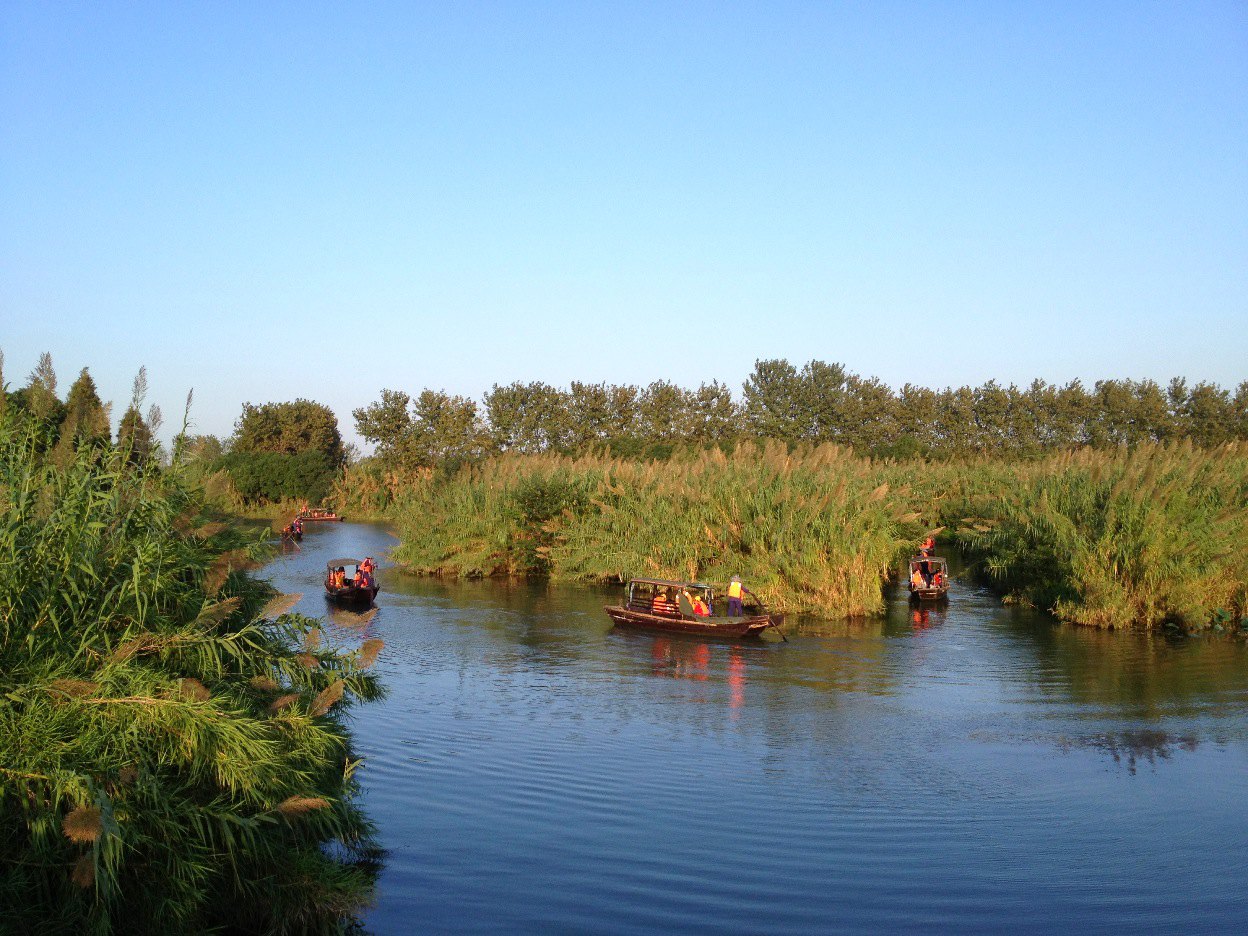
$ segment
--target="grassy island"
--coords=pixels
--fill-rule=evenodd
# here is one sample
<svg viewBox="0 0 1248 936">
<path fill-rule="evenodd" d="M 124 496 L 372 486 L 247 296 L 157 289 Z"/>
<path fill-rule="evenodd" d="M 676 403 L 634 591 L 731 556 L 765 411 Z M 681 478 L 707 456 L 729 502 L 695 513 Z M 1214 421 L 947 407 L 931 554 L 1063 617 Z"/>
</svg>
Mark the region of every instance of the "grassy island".
<svg viewBox="0 0 1248 936">
<path fill-rule="evenodd" d="M 873 460 L 832 445 L 792 448 L 779 443 L 741 444 L 728 455 L 716 449 L 679 451 L 667 460 L 640 461 L 603 456 L 507 455 L 477 461 L 448 476 L 428 475 L 409 479 L 394 515 L 403 542 L 394 557 L 417 572 L 456 576 L 546 576 L 556 581 L 609 582 L 640 575 L 721 582 L 738 573 L 775 608 L 833 618 L 879 614 L 883 609 L 883 588 L 928 531 L 972 559 L 972 572 L 997 586 L 1008 600 L 1036 605 L 1069 622 L 1116 628 L 1173 626 L 1189 630 L 1237 626 L 1248 612 L 1248 573 L 1238 551 L 1248 534 L 1248 450 L 1236 442 L 1207 451 L 1180 442 L 1109 450 L 1086 449 L 1033 459 Z"/>
</svg>

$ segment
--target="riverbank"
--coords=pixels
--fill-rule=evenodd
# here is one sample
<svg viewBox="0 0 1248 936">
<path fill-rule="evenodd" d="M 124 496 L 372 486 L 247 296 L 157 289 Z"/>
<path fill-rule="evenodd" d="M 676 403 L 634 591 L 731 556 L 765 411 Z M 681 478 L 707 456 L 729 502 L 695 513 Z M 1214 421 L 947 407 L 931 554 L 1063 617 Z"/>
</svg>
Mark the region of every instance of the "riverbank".
<svg viewBox="0 0 1248 936">
<path fill-rule="evenodd" d="M 1248 612 L 1248 574 L 1235 553 L 1248 536 L 1248 449 L 1236 444 L 1205 452 L 1186 444 L 1065 453 L 1031 461 L 977 460 L 969 462 L 875 461 L 831 445 L 791 451 L 780 444 L 748 445 L 727 454 L 717 450 L 676 453 L 671 460 L 644 462 L 606 457 L 502 456 L 475 462 L 449 477 L 419 477 L 406 486 L 390 516 L 401 537 L 393 558 L 416 573 L 456 577 L 548 578 L 553 581 L 617 582 L 637 575 L 721 583 L 738 574 L 774 609 L 832 618 L 879 615 L 884 591 L 924 536 L 935 530 L 942 545 L 954 545 L 972 559 L 971 570 L 1012 602 L 1035 606 L 1071 623 L 1112 628 L 1240 629 Z"/>
</svg>

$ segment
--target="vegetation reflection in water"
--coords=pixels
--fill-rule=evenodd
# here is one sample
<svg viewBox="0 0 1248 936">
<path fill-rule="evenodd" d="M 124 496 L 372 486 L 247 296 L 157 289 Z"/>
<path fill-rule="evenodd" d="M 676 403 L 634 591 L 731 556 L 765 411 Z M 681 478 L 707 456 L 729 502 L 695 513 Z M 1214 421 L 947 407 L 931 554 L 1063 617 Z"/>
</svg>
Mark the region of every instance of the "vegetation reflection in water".
<svg viewBox="0 0 1248 936">
<path fill-rule="evenodd" d="M 385 561 L 378 610 L 368 620 L 331 611 L 319 596 L 306 596 L 301 610 L 329 615 L 326 632 L 349 645 L 363 633 L 386 640 L 378 672 L 392 692 L 386 702 L 360 709 L 352 721 L 366 762 L 361 783 L 389 855 L 367 926 L 376 933 L 402 932 L 414 918 L 441 932 L 588 930 L 631 933 L 706 927 L 724 933 L 777 933 L 917 927 L 934 918 L 963 929 L 1049 931 L 1055 926 L 1178 924 L 1177 907 L 1193 908 L 1214 929 L 1234 916 L 1238 890 L 1199 863 L 1211 851 L 1223 865 L 1247 860 L 1248 827 L 1231 805 L 1236 776 L 1248 768 L 1248 657 L 1243 643 L 1064 627 L 959 578 L 948 605 L 918 608 L 890 592 L 884 616 L 854 621 L 793 620 L 788 642 L 743 644 L 612 630 L 602 607 L 618 598 L 618 589 L 411 577 Z M 392 542 L 382 527 L 348 524 L 310 532 L 300 551 L 268 567 L 281 591 L 320 574 L 320 552 L 383 554 Z M 750 901 L 695 868 L 748 866 L 750 875 L 786 882 L 784 904 Z M 1186 873 L 1203 877 L 1195 898 L 1174 882 Z M 901 889 L 903 905 L 879 898 Z"/>
</svg>

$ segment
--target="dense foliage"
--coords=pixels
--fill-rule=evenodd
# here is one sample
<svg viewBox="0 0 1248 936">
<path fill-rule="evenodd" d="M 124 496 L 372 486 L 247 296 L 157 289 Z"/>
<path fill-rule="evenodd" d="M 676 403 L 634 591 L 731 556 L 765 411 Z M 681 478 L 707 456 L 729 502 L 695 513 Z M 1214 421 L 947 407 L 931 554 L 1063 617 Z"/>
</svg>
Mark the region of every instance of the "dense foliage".
<svg viewBox="0 0 1248 936">
<path fill-rule="evenodd" d="M 327 497 L 346 460 L 346 454 L 334 412 L 322 404 L 300 399 L 288 403 L 245 404 L 231 441 L 229 453 L 209 462 L 207 471 L 227 471 L 236 496 L 246 503 L 270 503 L 288 500 L 319 503 Z M 200 440 L 198 447 L 202 452 L 212 447 L 206 440 Z"/>
<path fill-rule="evenodd" d="M 23 409 L 9 408 L 0 418 L 0 901 L 6 931 L 35 933 L 179 933 L 223 930 L 297 933 L 338 931 L 371 891 L 376 854 L 367 821 L 354 803 L 356 765 L 342 718 L 353 700 L 376 698 L 381 690 L 366 669 L 380 648 L 377 641 L 350 653 L 324 649 L 313 621 L 283 612 L 291 605 L 246 573 L 255 552 L 232 528 L 205 515 L 201 495 L 186 485 L 176 464 L 169 470 L 110 446 L 82 445 L 69 465 L 55 464 L 46 422 Z"/>
<path fill-rule="evenodd" d="M 255 405 L 245 402 L 242 414 L 236 424 L 232 447 L 234 453 L 267 453 L 296 455 L 306 452 L 319 452 L 335 468 L 340 467 L 346 459 L 335 413 L 325 405 L 301 399 L 292 402 Z"/>
<path fill-rule="evenodd" d="M 1188 442 L 1107 453 L 1087 450 L 1057 455 L 1035 463 L 984 463 L 958 476 L 948 475 L 949 491 L 959 492 L 949 508 L 967 515 L 949 520 L 957 524 L 956 538 L 968 555 L 978 559 L 991 580 L 1012 597 L 1050 610 L 1067 621 L 1106 627 L 1152 627 L 1171 625 L 1188 629 L 1228 625 L 1248 616 L 1248 568 L 1241 557 L 1248 534 L 1248 449 L 1233 445 L 1216 451 L 1198 451 Z"/>
<path fill-rule="evenodd" d="M 1076 381 L 1060 387 L 1036 381 L 1025 388 L 987 383 L 979 387 L 935 390 L 909 384 L 896 391 L 877 380 L 848 373 L 841 365 L 812 361 L 799 369 L 785 360 L 760 360 L 743 386 L 739 404 L 726 386 L 715 381 L 690 391 L 663 381 L 645 387 L 573 383 L 566 391 L 540 382 L 493 386 L 480 407 L 472 400 L 426 389 L 414 400 L 402 392 L 384 390 L 381 401 L 353 411 L 360 435 L 377 446 L 378 459 L 391 471 L 404 471 L 493 454 L 579 454 L 605 450 L 624 457 L 666 457 L 679 446 L 718 447 L 727 453 L 740 441 L 778 440 L 789 445 L 835 443 L 875 457 L 964 457 L 989 455 L 1030 458 L 1077 447 L 1112 448 L 1187 439 L 1204 448 L 1248 438 L 1248 381 L 1233 393 L 1204 382 L 1190 388 L 1179 378 L 1164 388 L 1151 381 L 1099 381 L 1089 390 Z"/>
<path fill-rule="evenodd" d="M 891 488 L 871 463 L 830 445 L 794 455 L 776 443 L 765 446 L 744 445 L 729 456 L 717 450 L 687 451 L 662 464 L 602 457 L 506 456 L 464 469 L 452 479 L 432 478 L 415 487 L 397 517 L 402 543 L 395 557 L 421 571 L 458 575 L 548 575 L 557 580 L 614 581 L 637 575 L 724 582 L 734 573 L 746 577 L 752 589 L 777 609 L 811 611 L 830 617 L 881 613 L 883 606 L 881 587 L 892 565 L 923 533 L 912 490 Z"/>
<path fill-rule="evenodd" d="M 395 556 L 417 571 L 454 575 L 549 576 L 555 580 L 614 581 L 640 575 L 722 582 L 739 573 L 774 607 L 831 618 L 881 613 L 884 587 L 928 532 L 957 543 L 973 561 L 972 574 L 981 575 L 1010 598 L 1051 611 L 1064 620 L 1106 627 L 1235 627 L 1248 613 L 1248 568 L 1239 560 L 1238 547 L 1248 536 L 1248 453 L 1234 445 L 1206 452 L 1186 443 L 1099 452 L 1089 449 L 1033 461 L 982 459 L 938 463 L 864 459 L 836 446 L 789 449 L 775 443 L 741 446 L 728 456 L 716 449 L 687 449 L 660 463 L 597 456 L 505 455 L 466 466 L 454 475 L 411 478 L 396 516 L 403 541 Z"/>
<path fill-rule="evenodd" d="M 317 504 L 327 499 L 333 487 L 337 472 L 321 451 L 308 451 L 293 455 L 270 453 L 250 453 L 232 452 L 214 461 L 210 468 L 227 471 L 236 491 L 245 501 L 273 503 L 291 499 Z"/>
</svg>

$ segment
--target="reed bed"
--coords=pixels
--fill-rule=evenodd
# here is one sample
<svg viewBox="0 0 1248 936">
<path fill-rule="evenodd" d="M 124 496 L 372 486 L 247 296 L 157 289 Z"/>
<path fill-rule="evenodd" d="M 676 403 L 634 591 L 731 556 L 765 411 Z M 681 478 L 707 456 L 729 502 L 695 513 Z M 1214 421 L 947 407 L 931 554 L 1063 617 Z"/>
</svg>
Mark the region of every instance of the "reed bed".
<svg viewBox="0 0 1248 936">
<path fill-rule="evenodd" d="M 947 519 L 956 526 L 955 539 L 1006 596 L 1050 611 L 1065 621 L 1105 628 L 1150 628 L 1170 626 L 1188 631 L 1238 626 L 1248 613 L 1248 571 L 1242 550 L 1248 535 L 1248 448 L 1234 443 L 1215 450 L 1200 450 L 1185 442 L 1110 451 L 1081 450 L 1023 463 L 982 462 L 948 476 Z"/>
<path fill-rule="evenodd" d="M 879 614 L 883 609 L 882 585 L 925 530 L 909 488 L 888 483 L 887 469 L 831 445 L 793 452 L 775 443 L 742 445 L 729 455 L 715 449 L 685 452 L 663 462 L 640 462 L 606 457 L 508 456 L 487 460 L 442 483 L 431 481 L 413 494 L 398 519 L 402 544 L 395 557 L 417 571 L 457 575 L 545 575 L 563 581 L 618 581 L 637 576 L 721 582 L 737 574 L 773 608 L 834 618 Z"/>
<path fill-rule="evenodd" d="M 1030 461 L 985 458 L 936 463 L 866 459 L 831 445 L 795 450 L 776 444 L 743 444 L 734 451 L 680 451 L 667 461 L 640 461 L 599 456 L 511 455 L 482 460 L 448 478 L 429 475 L 403 490 L 397 521 L 403 543 L 395 557 L 416 571 L 453 576 L 546 576 L 557 581 L 618 581 L 637 576 L 720 582 L 738 574 L 773 607 L 831 619 L 881 614 L 884 587 L 928 532 L 967 554 L 973 571 L 1013 601 L 1031 604 L 1069 622 L 1111 628 L 1239 629 L 1248 611 L 1248 586 L 1239 547 L 1248 537 L 1248 450 L 1239 444 L 1204 451 L 1184 442 L 1116 450 L 1079 450 Z"/>
<path fill-rule="evenodd" d="M 260 546 L 204 512 L 202 492 L 184 485 L 180 470 L 139 463 L 108 447 L 82 449 L 69 466 L 55 467 L 45 459 L 46 441 L 30 420 L 11 410 L 0 419 L 0 785 L 0 901 L 13 932 L 334 932 L 370 896 L 377 854 L 369 823 L 355 804 L 354 765 L 343 717 L 349 707 L 382 691 L 359 655 L 317 648 L 305 666 L 295 657 L 315 622 L 286 612 L 267 586 L 248 575 Z"/>
</svg>

